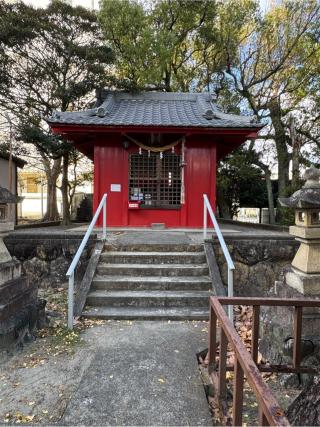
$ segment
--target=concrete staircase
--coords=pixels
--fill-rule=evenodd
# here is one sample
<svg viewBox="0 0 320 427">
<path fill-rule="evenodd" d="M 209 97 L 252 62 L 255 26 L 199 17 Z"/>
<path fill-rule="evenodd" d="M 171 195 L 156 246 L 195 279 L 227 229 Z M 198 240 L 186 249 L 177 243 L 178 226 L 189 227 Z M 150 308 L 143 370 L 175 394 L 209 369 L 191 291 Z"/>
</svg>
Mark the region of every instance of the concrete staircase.
<svg viewBox="0 0 320 427">
<path fill-rule="evenodd" d="M 142 244 L 136 245 L 112 247 L 106 244 L 102 253 L 87 297 L 85 310 L 83 316 L 91 318 L 116 319 L 142 319 L 203 320 L 208 319 L 208 299 L 212 292 L 212 282 L 209 276 L 209 271 L 203 246 L 191 244 L 167 245 Z"/>
</svg>

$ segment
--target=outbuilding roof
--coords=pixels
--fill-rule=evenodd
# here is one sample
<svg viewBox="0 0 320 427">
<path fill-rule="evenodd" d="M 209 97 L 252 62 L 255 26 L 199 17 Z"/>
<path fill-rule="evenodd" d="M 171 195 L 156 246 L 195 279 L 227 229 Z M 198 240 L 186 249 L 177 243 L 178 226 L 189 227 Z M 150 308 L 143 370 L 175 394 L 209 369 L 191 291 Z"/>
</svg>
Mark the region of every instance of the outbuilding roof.
<svg viewBox="0 0 320 427">
<path fill-rule="evenodd" d="M 131 93 L 115 91 L 104 91 L 100 103 L 94 108 L 82 111 L 72 112 L 56 112 L 46 120 L 51 124 L 86 125 L 111 126 L 142 126 L 151 127 L 155 126 L 174 127 L 228 128 L 258 128 L 263 126 L 256 121 L 252 116 L 243 116 L 223 113 L 214 103 L 211 94 L 207 93 L 142 92 L 140 93 Z"/>
<path fill-rule="evenodd" d="M 27 163 L 26 161 L 18 157 L 14 156 L 12 156 L 12 160 L 18 167 L 22 169 Z M 0 151 L 0 158 L 4 159 L 5 160 L 9 160 L 10 155 L 9 154 L 8 152 L 4 152 Z"/>
</svg>

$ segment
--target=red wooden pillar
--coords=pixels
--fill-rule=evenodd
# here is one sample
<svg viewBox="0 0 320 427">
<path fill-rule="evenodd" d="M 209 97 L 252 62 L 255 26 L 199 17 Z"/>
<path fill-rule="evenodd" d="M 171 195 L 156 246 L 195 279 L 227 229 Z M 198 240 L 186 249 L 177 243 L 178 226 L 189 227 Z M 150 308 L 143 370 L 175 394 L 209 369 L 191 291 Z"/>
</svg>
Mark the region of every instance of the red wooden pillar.
<svg viewBox="0 0 320 427">
<path fill-rule="evenodd" d="M 186 227 L 188 225 L 187 222 L 187 204 L 188 200 L 187 191 L 187 161 L 188 139 L 189 138 L 185 137 L 184 152 L 184 163 L 185 163 L 183 167 L 184 181 L 184 202 L 181 206 L 180 213 L 180 224 L 178 224 L 182 227 Z M 181 149 L 181 156 L 182 154 L 182 147 Z"/>
<path fill-rule="evenodd" d="M 214 212 L 216 212 L 216 190 L 217 164 L 216 145 L 214 142 L 211 147 L 211 158 L 210 179 L 210 193 L 208 196 L 212 207 Z"/>
<path fill-rule="evenodd" d="M 93 212 L 95 212 L 99 204 L 100 196 L 100 164 L 99 159 L 100 155 L 99 154 L 100 150 L 100 146 L 98 145 L 94 145 L 94 185 L 93 206 Z"/>
</svg>

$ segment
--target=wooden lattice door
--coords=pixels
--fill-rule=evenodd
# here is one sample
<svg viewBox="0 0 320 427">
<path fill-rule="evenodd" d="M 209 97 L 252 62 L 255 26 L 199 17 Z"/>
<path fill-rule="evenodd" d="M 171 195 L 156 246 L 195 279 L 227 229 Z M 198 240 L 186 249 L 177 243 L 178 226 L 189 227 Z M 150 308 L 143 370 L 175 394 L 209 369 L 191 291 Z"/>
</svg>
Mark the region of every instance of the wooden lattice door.
<svg viewBox="0 0 320 427">
<path fill-rule="evenodd" d="M 130 200 L 141 201 L 141 207 L 150 208 L 165 208 L 167 209 L 179 207 L 181 199 L 181 156 L 174 153 L 163 153 L 162 159 L 159 153 L 149 153 L 145 152 L 140 154 L 131 154 L 129 160 L 129 196 Z"/>
</svg>

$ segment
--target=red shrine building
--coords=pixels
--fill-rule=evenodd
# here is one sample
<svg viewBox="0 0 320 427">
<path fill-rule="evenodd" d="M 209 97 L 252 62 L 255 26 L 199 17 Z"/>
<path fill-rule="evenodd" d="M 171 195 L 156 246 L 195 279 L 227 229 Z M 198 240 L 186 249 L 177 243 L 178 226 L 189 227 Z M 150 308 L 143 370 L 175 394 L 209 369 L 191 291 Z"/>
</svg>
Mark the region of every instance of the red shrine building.
<svg viewBox="0 0 320 427">
<path fill-rule="evenodd" d="M 207 194 L 213 208 L 215 209 L 216 191 L 216 170 L 218 161 L 248 139 L 256 137 L 262 126 L 250 117 L 223 113 L 213 102 L 210 93 L 184 93 L 144 92 L 136 94 L 104 91 L 94 108 L 77 112 L 57 112 L 47 120 L 54 132 L 73 142 L 76 148 L 94 161 L 94 209 L 96 209 L 103 195 L 108 193 L 107 210 L 107 226 L 136 227 L 147 227 L 155 223 L 164 223 L 166 227 L 201 227 L 203 222 L 203 193 Z"/>
</svg>

